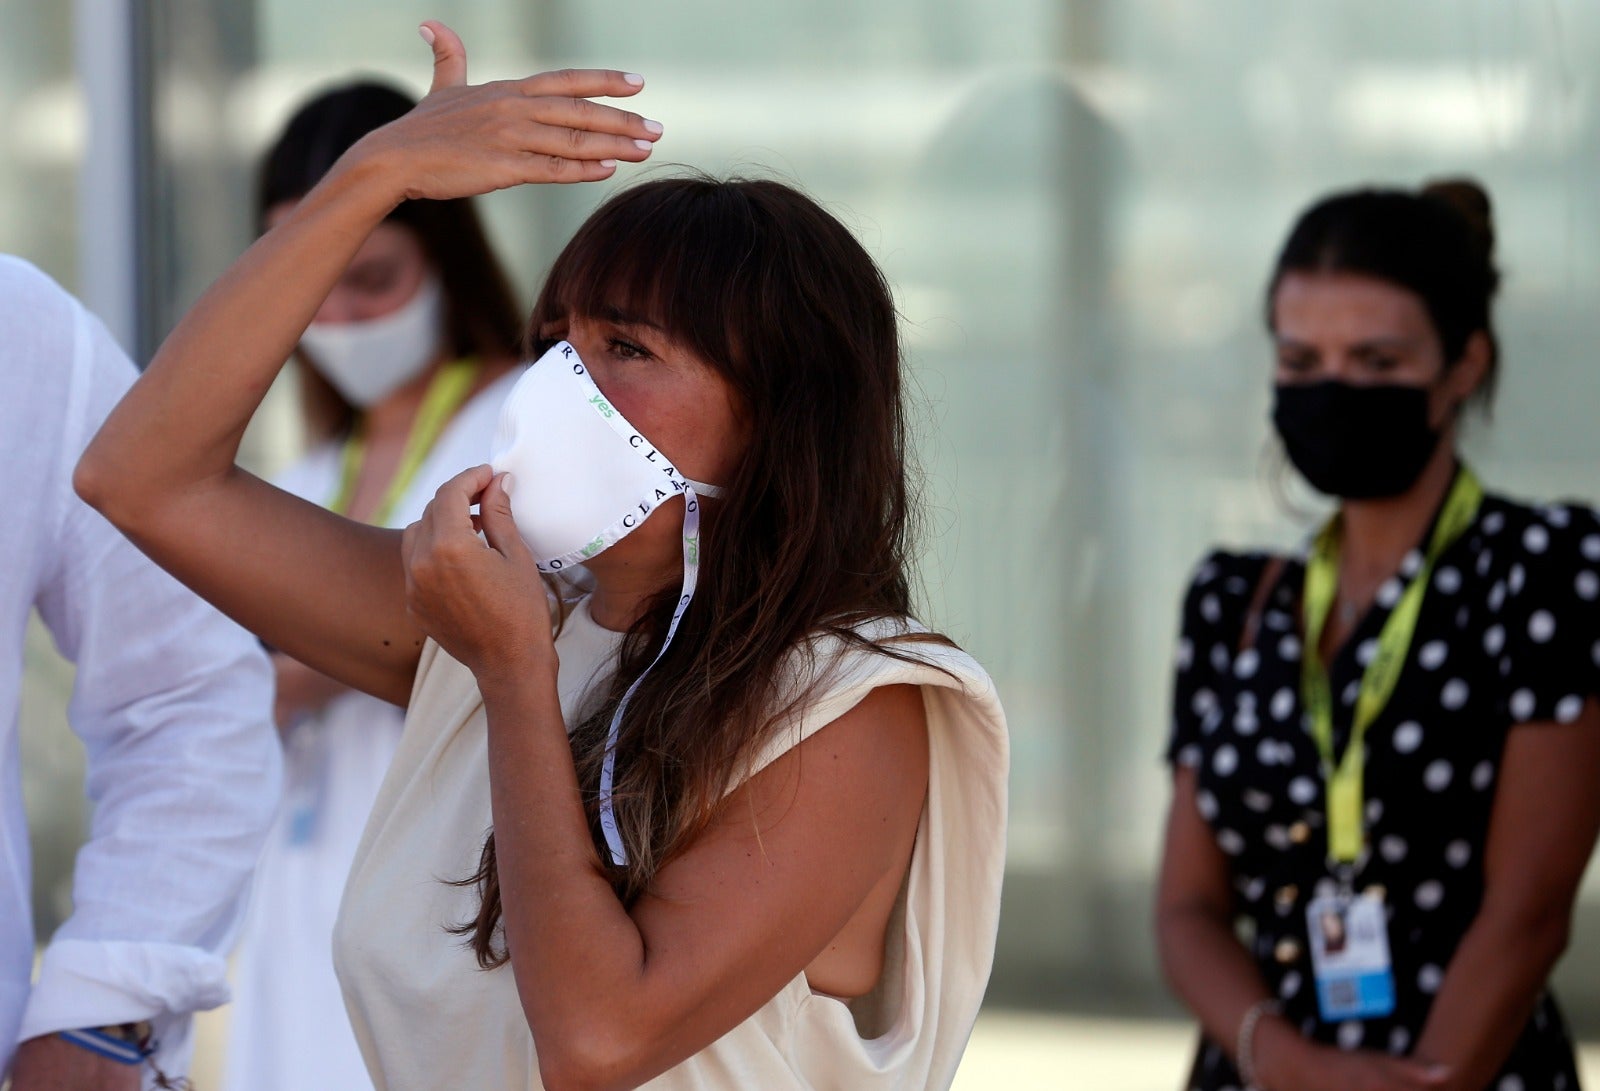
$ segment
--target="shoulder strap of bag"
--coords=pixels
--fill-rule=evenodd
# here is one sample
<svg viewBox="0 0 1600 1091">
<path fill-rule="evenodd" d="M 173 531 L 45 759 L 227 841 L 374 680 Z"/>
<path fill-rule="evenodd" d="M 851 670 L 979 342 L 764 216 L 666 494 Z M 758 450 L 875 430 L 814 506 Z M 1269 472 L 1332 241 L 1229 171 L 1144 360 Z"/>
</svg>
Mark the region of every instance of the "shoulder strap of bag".
<svg viewBox="0 0 1600 1091">
<path fill-rule="evenodd" d="M 1245 618 L 1239 641 L 1238 652 L 1241 653 L 1254 647 L 1257 639 L 1268 600 L 1286 566 L 1286 559 L 1281 556 L 1272 556 L 1267 560 L 1257 585 Z"/>
</svg>

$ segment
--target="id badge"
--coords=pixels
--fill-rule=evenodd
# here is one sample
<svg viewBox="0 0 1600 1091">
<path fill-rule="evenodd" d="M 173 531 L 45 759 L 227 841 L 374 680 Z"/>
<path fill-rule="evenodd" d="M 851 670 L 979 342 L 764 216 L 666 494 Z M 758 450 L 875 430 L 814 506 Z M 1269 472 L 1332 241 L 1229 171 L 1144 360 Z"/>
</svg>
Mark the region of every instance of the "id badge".
<svg viewBox="0 0 1600 1091">
<path fill-rule="evenodd" d="M 1372 896 L 1345 897 L 1335 896 L 1313 899 L 1307 908 L 1307 920 L 1313 969 L 1322 1018 L 1328 1022 L 1385 1017 L 1395 1010 L 1395 988 L 1383 902 Z"/>
</svg>

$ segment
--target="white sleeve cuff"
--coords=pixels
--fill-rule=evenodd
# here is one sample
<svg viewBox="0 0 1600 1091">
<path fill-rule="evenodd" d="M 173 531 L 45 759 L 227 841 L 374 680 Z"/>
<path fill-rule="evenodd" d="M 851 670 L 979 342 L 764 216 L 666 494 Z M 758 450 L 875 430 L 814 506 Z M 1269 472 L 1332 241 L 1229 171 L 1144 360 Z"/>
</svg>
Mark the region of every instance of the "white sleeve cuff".
<svg viewBox="0 0 1600 1091">
<path fill-rule="evenodd" d="M 38 979 L 30 994 L 19 1041 L 69 1029 L 133 1022 L 215 1008 L 229 1001 L 225 959 L 197 948 L 163 943 L 62 939 L 51 944 L 44 953 Z"/>
</svg>

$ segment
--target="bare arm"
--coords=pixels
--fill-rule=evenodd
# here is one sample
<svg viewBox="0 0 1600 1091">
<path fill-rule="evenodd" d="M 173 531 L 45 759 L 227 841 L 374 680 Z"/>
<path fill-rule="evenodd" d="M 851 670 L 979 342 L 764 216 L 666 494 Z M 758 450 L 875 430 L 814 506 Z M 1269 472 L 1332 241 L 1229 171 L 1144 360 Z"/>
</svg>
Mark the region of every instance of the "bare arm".
<svg viewBox="0 0 1600 1091">
<path fill-rule="evenodd" d="M 359 141 L 281 225 L 256 242 L 205 294 L 164 343 L 150 367 L 106 423 L 78 466 L 77 490 L 162 566 L 274 646 L 341 682 L 397 703 L 407 700 L 423 636 L 406 612 L 399 533 L 355 524 L 270 486 L 234 465 L 242 431 L 318 307 L 367 235 L 403 199 L 467 196 L 531 182 L 573 182 L 610 177 L 618 160 L 643 160 L 654 137 L 641 117 L 588 101 L 589 97 L 634 95 L 640 86 L 620 72 L 563 72 L 468 88 L 464 51 L 454 33 L 433 23 L 436 80 L 429 95 L 412 113 Z"/>
<path fill-rule="evenodd" d="M 125 1065 L 99 1056 L 56 1035 L 31 1038 L 19 1045 L 12 1064 L 10 1088 L 14 1091 L 138 1091 L 141 1087 L 141 1067 Z"/>
<path fill-rule="evenodd" d="M 1272 998 L 1251 957 L 1235 935 L 1228 863 L 1196 806 L 1196 772 L 1190 767 L 1175 772 L 1173 801 L 1168 820 L 1157 899 L 1158 951 L 1167 979 L 1213 1041 L 1233 1052 L 1245 1014 L 1256 1004 Z M 1368 1053 L 1335 1050 L 1304 1039 L 1285 1019 L 1271 1014 L 1258 1023 L 1253 1052 L 1258 1085 L 1270 1091 L 1392 1091 L 1440 1086 L 1445 1074 L 1434 1066 Z"/>
<path fill-rule="evenodd" d="M 1485 855 L 1486 891 L 1483 905 L 1452 959 L 1415 1052 L 1417 1056 L 1447 1063 L 1455 1074 L 1450 1087 L 1485 1087 L 1502 1065 L 1524 1029 L 1550 973 L 1568 941 L 1573 904 L 1600 825 L 1600 705 L 1591 699 L 1578 721 L 1569 725 L 1541 724 L 1514 728 L 1507 739 Z"/>
<path fill-rule="evenodd" d="M 406 538 L 413 610 L 445 649 L 475 672 L 488 712 L 490 785 L 506 938 L 515 979 L 547 1087 L 632 1088 L 704 1048 L 762 1006 L 822 953 L 881 882 L 899 880 L 908 864 L 929 781 L 927 728 L 920 691 L 908 686 L 883 687 L 733 792 L 708 831 L 658 874 L 653 890 L 627 910 L 606 879 L 587 824 L 555 685 L 557 663 L 547 619 L 501 605 L 536 600 L 539 576 L 516 532 L 501 483 L 483 466 L 449 482 Z M 487 547 L 473 534 L 468 504 L 480 496 Z"/>
<path fill-rule="evenodd" d="M 1231 1047 L 1245 1013 L 1254 1005 L 1271 997 L 1252 959 L 1235 935 L 1228 864 L 1196 806 L 1196 774 L 1192 768 L 1179 768 L 1175 771 L 1173 798 L 1168 818 L 1161 871 L 1158 883 L 1156 918 L 1158 952 L 1167 979 L 1180 998 L 1194 1012 L 1211 1040 Z"/>
<path fill-rule="evenodd" d="M 271 657 L 275 680 L 274 722 L 280 732 L 288 732 L 301 718 L 318 714 L 337 698 L 349 692 L 349 687 L 282 653 L 276 653 Z"/>
</svg>

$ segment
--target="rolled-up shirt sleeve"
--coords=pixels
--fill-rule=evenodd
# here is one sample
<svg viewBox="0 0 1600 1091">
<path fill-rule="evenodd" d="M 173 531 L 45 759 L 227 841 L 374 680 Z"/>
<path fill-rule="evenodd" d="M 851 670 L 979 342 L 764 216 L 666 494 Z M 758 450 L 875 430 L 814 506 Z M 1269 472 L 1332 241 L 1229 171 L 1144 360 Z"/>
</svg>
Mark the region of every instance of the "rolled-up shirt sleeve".
<svg viewBox="0 0 1600 1091">
<path fill-rule="evenodd" d="M 282 756 L 270 719 L 272 680 L 266 659 L 252 638 L 149 561 L 97 514 L 70 494 L 70 474 L 84 445 L 135 376 L 132 366 L 101 325 L 74 304 L 73 373 L 61 459 L 66 496 L 56 515 L 53 566 L 34 603 L 61 652 L 77 665 L 68 719 L 87 750 L 86 792 L 93 809 L 89 838 L 76 857 L 72 913 L 48 944 L 24 1014 L 19 1041 L 64 1029 L 151 1019 L 170 1050 L 168 1064 L 186 1065 L 190 1014 L 226 1002 L 225 958 L 239 928 L 247 886 L 278 799 Z"/>
</svg>

